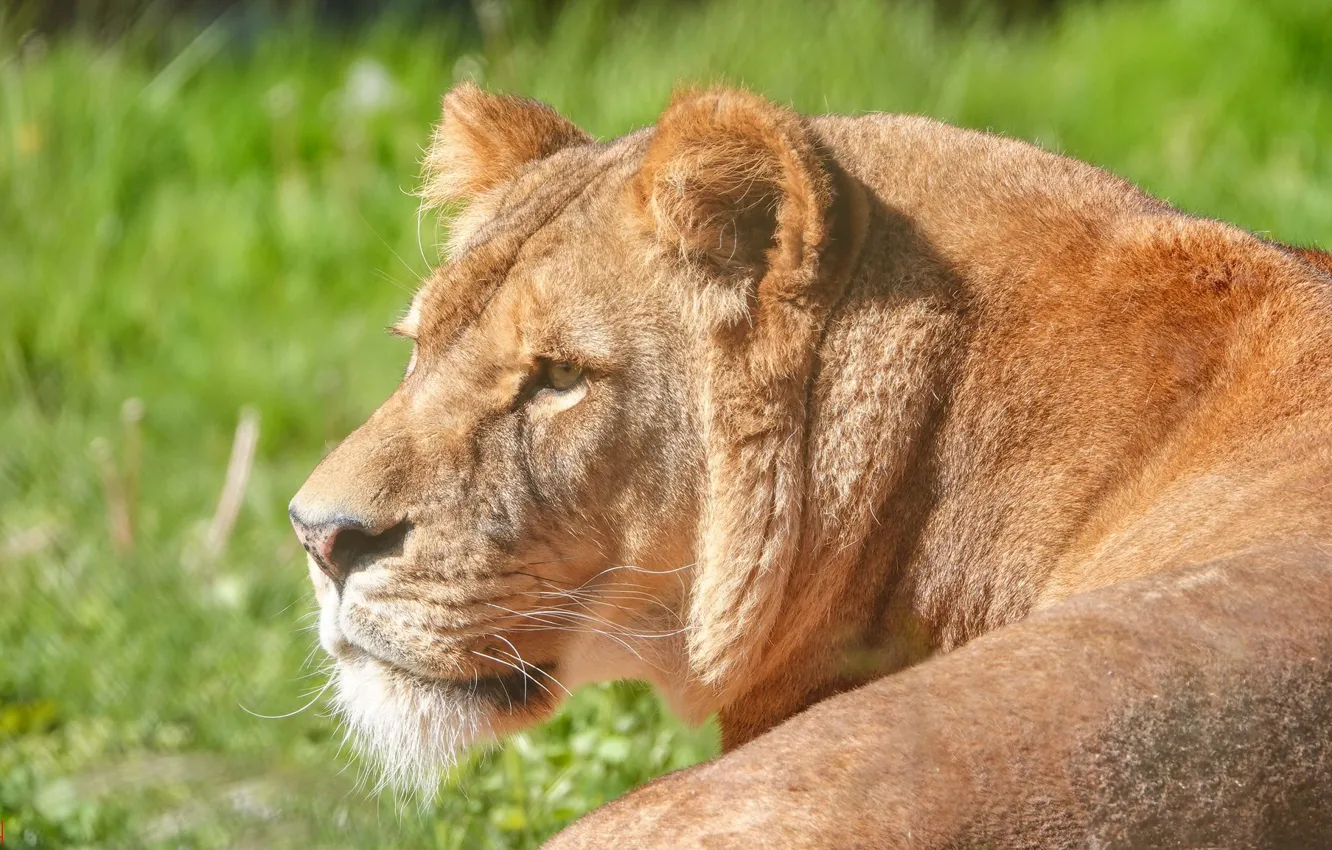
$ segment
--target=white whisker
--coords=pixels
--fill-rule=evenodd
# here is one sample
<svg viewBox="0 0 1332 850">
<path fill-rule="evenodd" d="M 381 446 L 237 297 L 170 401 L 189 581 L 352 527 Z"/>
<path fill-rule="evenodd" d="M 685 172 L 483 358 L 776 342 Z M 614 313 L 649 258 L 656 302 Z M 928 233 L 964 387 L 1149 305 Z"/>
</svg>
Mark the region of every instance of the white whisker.
<svg viewBox="0 0 1332 850">
<path fill-rule="evenodd" d="M 525 661 L 521 656 L 516 647 L 509 639 L 497 633 L 492 636 L 502 641 L 509 646 L 512 651 L 513 656 L 518 662 L 526 667 L 531 667 L 549 678 L 557 684 L 568 696 L 572 697 L 571 692 L 556 677 L 537 666 Z M 555 695 L 545 688 L 544 684 L 534 677 L 528 674 L 533 681 L 540 686 L 554 697 Z"/>
<path fill-rule="evenodd" d="M 243 704 L 238 701 L 237 704 L 243 711 L 257 718 L 271 720 L 283 719 L 295 716 L 303 712 L 317 702 L 329 688 L 334 681 L 331 679 L 325 683 L 305 705 L 300 708 L 285 714 L 272 716 L 260 714 L 251 710 Z"/>
</svg>

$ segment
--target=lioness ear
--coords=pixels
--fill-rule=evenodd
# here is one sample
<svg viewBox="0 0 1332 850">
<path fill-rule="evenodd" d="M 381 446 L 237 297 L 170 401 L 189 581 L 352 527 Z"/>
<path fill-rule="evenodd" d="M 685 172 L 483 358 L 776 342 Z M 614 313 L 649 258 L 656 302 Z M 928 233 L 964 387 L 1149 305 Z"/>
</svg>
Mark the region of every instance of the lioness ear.
<svg viewBox="0 0 1332 850">
<path fill-rule="evenodd" d="M 660 120 L 635 186 L 639 202 L 662 243 L 677 248 L 683 256 L 710 264 L 719 272 L 760 277 L 767 271 L 792 272 L 814 259 L 827 237 L 826 215 L 832 199 L 831 182 L 798 115 L 738 89 L 678 93 Z"/>
<path fill-rule="evenodd" d="M 716 689 L 724 703 L 764 665 L 763 649 L 781 612 L 798 554 L 806 487 L 805 408 L 818 342 L 830 311 L 842 292 L 866 222 L 863 193 L 820 150 L 815 136 L 799 116 L 743 91 L 717 90 L 678 96 L 661 117 L 630 196 L 668 263 L 678 260 L 693 286 L 694 315 L 702 324 L 704 386 L 702 415 L 707 463 L 707 499 L 690 608 L 689 653 L 696 674 Z"/>
<path fill-rule="evenodd" d="M 590 137 L 546 104 L 531 99 L 486 93 L 472 83 L 464 83 L 452 89 L 444 98 L 442 118 L 436 128 L 425 162 L 426 179 L 420 193 L 426 206 L 435 207 L 452 201 L 470 198 L 514 177 L 523 166 L 570 146 L 590 141 Z"/>
</svg>

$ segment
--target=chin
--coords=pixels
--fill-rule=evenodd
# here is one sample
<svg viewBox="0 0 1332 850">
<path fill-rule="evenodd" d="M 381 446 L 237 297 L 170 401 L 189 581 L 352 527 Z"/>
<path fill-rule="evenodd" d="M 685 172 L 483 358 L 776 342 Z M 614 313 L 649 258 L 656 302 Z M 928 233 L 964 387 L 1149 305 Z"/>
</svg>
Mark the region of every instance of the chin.
<svg viewBox="0 0 1332 850">
<path fill-rule="evenodd" d="M 559 701 L 549 687 L 539 682 L 550 677 L 546 670 L 534 670 L 535 675 L 484 677 L 463 681 L 424 678 L 359 652 L 355 657 L 338 659 L 334 674 L 335 706 L 349 729 L 349 737 L 358 753 L 376 768 L 380 777 L 376 792 L 387 788 L 428 799 L 436 794 L 441 780 L 468 748 L 493 742 L 500 736 L 535 724 L 552 715 Z"/>
</svg>

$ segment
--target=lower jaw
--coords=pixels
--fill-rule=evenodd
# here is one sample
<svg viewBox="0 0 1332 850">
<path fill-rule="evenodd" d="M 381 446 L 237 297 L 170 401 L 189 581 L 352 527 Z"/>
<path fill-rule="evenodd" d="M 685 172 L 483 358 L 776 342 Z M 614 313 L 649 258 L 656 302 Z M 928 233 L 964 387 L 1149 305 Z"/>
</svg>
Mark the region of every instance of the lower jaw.
<svg viewBox="0 0 1332 850">
<path fill-rule="evenodd" d="M 559 701 L 557 687 L 553 678 L 554 665 L 533 665 L 524 672 L 477 678 L 471 683 L 455 683 L 465 689 L 469 689 L 473 699 L 482 704 L 490 706 L 495 712 L 517 717 L 527 717 L 535 714 L 542 715 L 549 713 Z"/>
<path fill-rule="evenodd" d="M 516 671 L 499 675 L 479 676 L 472 679 L 447 678 L 424 675 L 368 654 L 365 658 L 395 677 L 406 678 L 419 687 L 439 689 L 476 706 L 497 721 L 502 721 L 504 716 L 524 717 L 547 714 L 554 710 L 562 693 L 554 677 L 556 664 L 529 664 L 524 672 Z"/>
</svg>

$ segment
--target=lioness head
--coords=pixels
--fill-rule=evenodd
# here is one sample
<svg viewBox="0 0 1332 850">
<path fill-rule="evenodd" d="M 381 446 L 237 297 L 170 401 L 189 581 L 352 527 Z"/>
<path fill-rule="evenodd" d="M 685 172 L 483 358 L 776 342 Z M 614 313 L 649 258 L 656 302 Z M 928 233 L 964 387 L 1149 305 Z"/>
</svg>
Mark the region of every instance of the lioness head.
<svg viewBox="0 0 1332 850">
<path fill-rule="evenodd" d="M 796 557 L 804 494 L 804 410 L 817 340 L 855 252 L 858 200 L 801 118 L 744 92 L 714 91 L 677 96 L 656 128 L 598 144 L 547 106 L 466 86 L 450 92 L 428 157 L 427 204 L 464 203 L 451 229 L 449 259 L 424 283 L 396 331 L 415 343 L 402 383 L 368 421 L 324 459 L 291 503 L 290 515 L 305 548 L 321 609 L 320 642 L 336 661 L 336 701 L 361 742 L 395 780 L 429 782 L 460 745 L 540 721 L 579 683 L 612 678 L 647 678 L 687 716 L 703 716 L 734 698 L 765 661 L 764 649 L 782 616 L 783 588 Z"/>
</svg>

